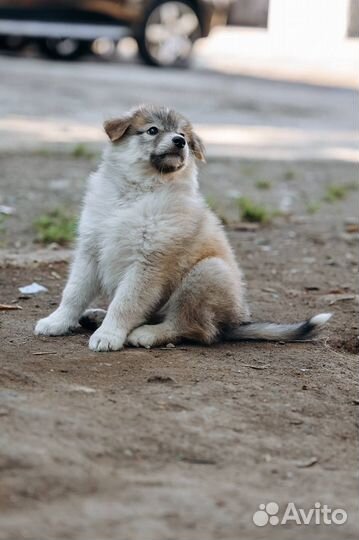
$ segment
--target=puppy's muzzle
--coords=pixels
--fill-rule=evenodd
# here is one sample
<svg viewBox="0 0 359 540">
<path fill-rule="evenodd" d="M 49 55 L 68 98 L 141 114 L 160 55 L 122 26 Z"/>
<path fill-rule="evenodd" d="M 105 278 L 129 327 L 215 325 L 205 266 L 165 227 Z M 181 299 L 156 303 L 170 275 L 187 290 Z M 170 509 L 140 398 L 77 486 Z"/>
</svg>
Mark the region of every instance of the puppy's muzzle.
<svg viewBox="0 0 359 540">
<path fill-rule="evenodd" d="M 185 160 L 185 153 L 186 141 L 184 137 L 180 136 L 173 137 L 171 146 L 169 147 L 167 151 L 160 153 L 152 153 L 150 157 L 151 163 L 159 172 L 164 173 L 169 173 L 174 172 L 182 168 L 184 164 Z"/>
</svg>

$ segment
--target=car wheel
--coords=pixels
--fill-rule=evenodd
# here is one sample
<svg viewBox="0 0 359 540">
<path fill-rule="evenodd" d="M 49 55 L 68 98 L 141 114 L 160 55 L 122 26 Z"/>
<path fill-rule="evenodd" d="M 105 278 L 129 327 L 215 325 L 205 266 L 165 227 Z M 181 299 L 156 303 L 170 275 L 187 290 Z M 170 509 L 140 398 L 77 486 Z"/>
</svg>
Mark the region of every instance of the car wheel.
<svg viewBox="0 0 359 540">
<path fill-rule="evenodd" d="M 21 51 L 29 42 L 27 39 L 21 36 L 11 35 L 7 35 L 9 36 L 1 36 L 0 39 L 0 48 L 4 49 L 8 51 L 17 52 Z"/>
<path fill-rule="evenodd" d="M 137 37 L 139 52 L 141 56 L 147 64 L 164 67 L 166 66 L 183 67 L 187 65 L 192 49 L 193 44 L 201 35 L 201 23 L 197 8 L 190 0 L 158 0 L 149 7 L 144 17 Z"/>
<path fill-rule="evenodd" d="M 91 48 L 91 42 L 67 38 L 48 38 L 37 41 L 41 53 L 51 59 L 58 60 L 75 60 L 90 52 Z"/>
</svg>

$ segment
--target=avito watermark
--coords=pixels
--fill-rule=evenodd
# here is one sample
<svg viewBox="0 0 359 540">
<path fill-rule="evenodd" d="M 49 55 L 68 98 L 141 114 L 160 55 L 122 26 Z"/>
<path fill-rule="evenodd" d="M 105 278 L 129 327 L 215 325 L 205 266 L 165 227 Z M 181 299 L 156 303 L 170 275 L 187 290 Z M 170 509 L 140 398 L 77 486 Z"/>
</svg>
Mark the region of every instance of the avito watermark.
<svg viewBox="0 0 359 540">
<path fill-rule="evenodd" d="M 253 521 L 256 526 L 262 527 L 268 524 L 273 526 L 282 525 L 289 523 L 294 523 L 298 525 L 307 525 L 311 524 L 320 525 L 343 525 L 347 520 L 348 516 L 346 510 L 339 508 L 331 508 L 326 504 L 322 504 L 316 501 L 313 507 L 307 510 L 297 507 L 294 502 L 289 502 L 282 513 L 277 502 L 268 502 L 267 504 L 261 503 L 258 510 L 253 515 Z"/>
</svg>

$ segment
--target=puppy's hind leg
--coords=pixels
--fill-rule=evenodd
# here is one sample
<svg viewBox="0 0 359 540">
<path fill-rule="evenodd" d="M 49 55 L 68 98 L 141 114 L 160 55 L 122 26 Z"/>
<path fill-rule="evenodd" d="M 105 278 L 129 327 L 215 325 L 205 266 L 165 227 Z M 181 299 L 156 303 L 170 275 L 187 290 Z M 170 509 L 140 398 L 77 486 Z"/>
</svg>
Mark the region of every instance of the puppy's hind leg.
<svg viewBox="0 0 359 540">
<path fill-rule="evenodd" d="M 196 264 L 184 278 L 160 312 L 163 317 L 163 323 L 152 325 L 142 325 L 131 332 L 127 340 L 130 345 L 146 347 L 146 348 L 164 345 L 170 342 L 176 343 L 182 339 L 189 339 L 208 344 L 212 343 L 220 337 L 222 326 L 234 320 L 248 320 L 248 310 L 241 289 L 242 285 L 240 275 L 232 271 L 223 260 L 214 257 L 203 260 Z"/>
<path fill-rule="evenodd" d="M 140 347 L 149 348 L 164 345 L 170 342 L 175 343 L 180 337 L 180 336 L 174 320 L 168 319 L 161 323 L 157 324 L 140 326 L 131 332 L 127 339 L 127 343 L 135 347 Z"/>
<path fill-rule="evenodd" d="M 87 309 L 82 315 L 79 320 L 79 323 L 83 328 L 95 331 L 102 323 L 106 315 L 106 310 L 102 309 Z"/>
</svg>

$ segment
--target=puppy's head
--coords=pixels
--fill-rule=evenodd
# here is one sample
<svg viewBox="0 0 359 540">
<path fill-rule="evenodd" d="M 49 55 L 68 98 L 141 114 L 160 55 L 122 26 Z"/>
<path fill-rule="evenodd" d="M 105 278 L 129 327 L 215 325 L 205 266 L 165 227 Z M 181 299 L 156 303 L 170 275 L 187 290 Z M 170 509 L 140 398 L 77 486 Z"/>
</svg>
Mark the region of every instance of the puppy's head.
<svg viewBox="0 0 359 540">
<path fill-rule="evenodd" d="M 205 161 L 203 144 L 199 138 L 194 132 L 190 122 L 182 116 L 174 111 L 163 107 L 141 106 L 122 117 L 104 122 L 104 128 L 112 143 L 120 149 L 124 149 L 132 155 L 134 163 L 144 164 L 154 172 L 163 175 L 172 175 L 184 169 L 196 160 Z"/>
</svg>

